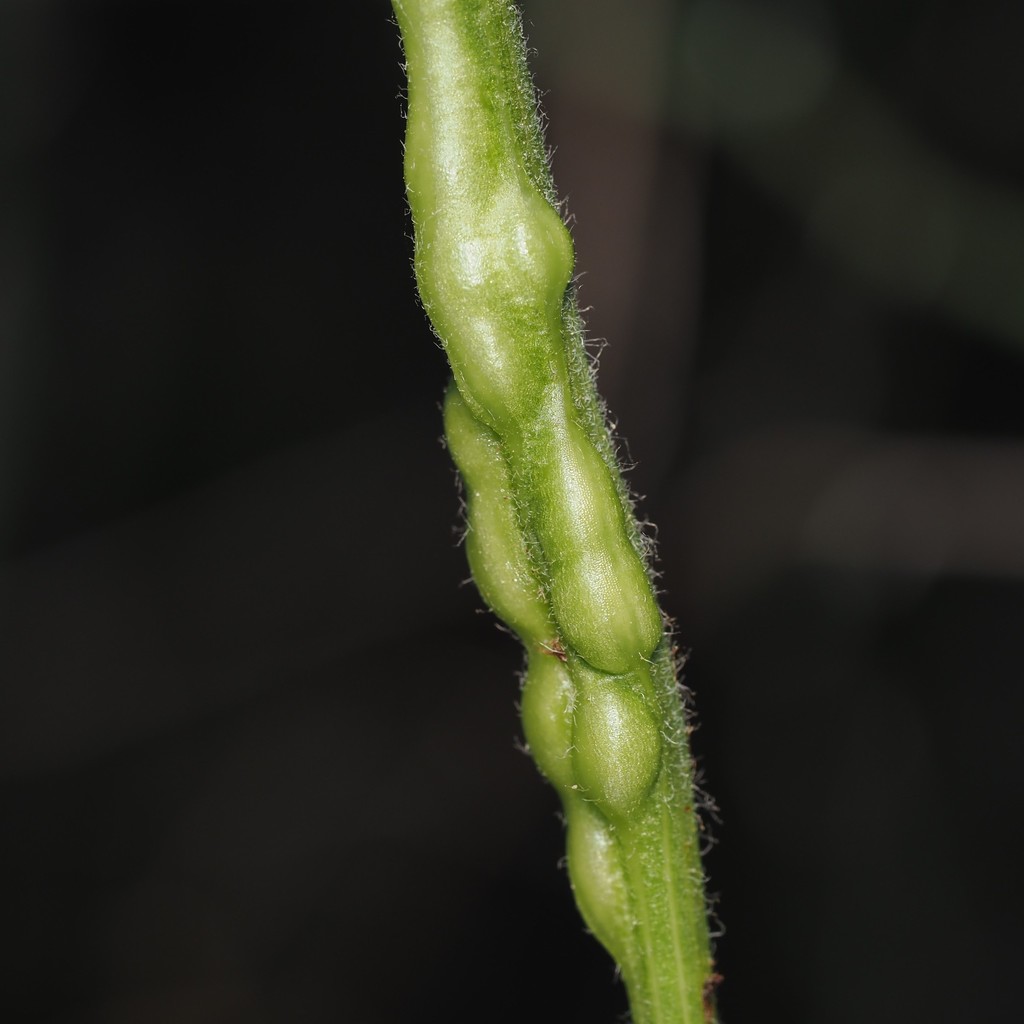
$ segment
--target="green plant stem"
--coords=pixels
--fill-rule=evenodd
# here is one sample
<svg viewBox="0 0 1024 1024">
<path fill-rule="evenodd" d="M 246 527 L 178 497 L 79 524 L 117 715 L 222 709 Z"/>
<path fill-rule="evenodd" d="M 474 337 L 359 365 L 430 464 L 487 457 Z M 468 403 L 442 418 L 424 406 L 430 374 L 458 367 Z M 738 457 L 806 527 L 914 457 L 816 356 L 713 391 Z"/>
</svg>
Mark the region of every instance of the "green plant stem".
<svg viewBox="0 0 1024 1024">
<path fill-rule="evenodd" d="M 420 297 L 454 372 L 445 407 L 445 431 L 467 495 L 467 555 L 482 597 L 524 642 L 527 664 L 521 707 L 526 740 L 537 765 L 559 793 L 565 811 L 570 879 L 583 919 L 621 967 L 635 1024 L 703 1024 L 714 1019 L 714 969 L 709 940 L 692 757 L 670 633 L 655 596 L 648 543 L 640 530 L 609 434 L 585 346 L 573 286 L 573 246 L 556 206 L 518 12 L 508 0 L 393 0 L 405 50 L 408 79 L 408 120 L 405 155 L 407 195 L 415 228 L 415 265 Z"/>
</svg>

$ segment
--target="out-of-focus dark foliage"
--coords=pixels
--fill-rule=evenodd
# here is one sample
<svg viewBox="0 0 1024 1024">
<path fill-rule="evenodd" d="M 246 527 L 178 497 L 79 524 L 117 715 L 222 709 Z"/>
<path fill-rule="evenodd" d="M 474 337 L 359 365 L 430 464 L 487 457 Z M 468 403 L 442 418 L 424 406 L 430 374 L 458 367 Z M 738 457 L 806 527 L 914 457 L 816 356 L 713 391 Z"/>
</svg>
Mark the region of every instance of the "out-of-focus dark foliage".
<svg viewBox="0 0 1024 1024">
<path fill-rule="evenodd" d="M 480 610 L 456 542 L 460 509 L 437 410 L 447 372 L 414 299 L 401 173 L 401 58 L 388 4 L 5 0 L 0 6 L 0 791 L 5 1021 L 187 1022 L 616 1021 L 626 1008 L 609 961 L 579 924 L 565 878 L 554 795 L 515 748 L 518 647 Z M 693 739 L 719 812 L 707 865 L 725 932 L 718 945 L 724 1022 L 1016 1022 L 1020 1003 L 1024 631 L 1024 62 L 1024 6 L 1004 0 L 951 3 L 532 0 L 526 8 L 559 186 L 575 223 L 582 302 L 600 355 L 600 384 L 629 449 L 641 512 L 657 524 L 665 607 L 675 616 L 701 725 Z"/>
</svg>

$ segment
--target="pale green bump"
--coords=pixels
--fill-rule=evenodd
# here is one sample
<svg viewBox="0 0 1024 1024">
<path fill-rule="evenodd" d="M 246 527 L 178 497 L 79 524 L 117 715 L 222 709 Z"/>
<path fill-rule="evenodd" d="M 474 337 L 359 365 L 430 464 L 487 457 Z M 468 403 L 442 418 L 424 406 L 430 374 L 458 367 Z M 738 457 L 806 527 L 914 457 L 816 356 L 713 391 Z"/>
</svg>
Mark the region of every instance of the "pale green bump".
<svg viewBox="0 0 1024 1024">
<path fill-rule="evenodd" d="M 422 271 L 432 301 L 442 313 L 449 306 L 461 313 L 491 321 L 505 321 L 519 311 L 542 311 L 547 318 L 556 312 L 560 323 L 561 303 L 573 272 L 574 252 L 571 237 L 559 214 L 521 173 L 497 186 L 486 176 L 480 183 L 481 192 L 468 197 L 456 192 L 438 194 L 438 204 L 422 231 L 423 245 L 430 249 L 424 254 Z"/>
<path fill-rule="evenodd" d="M 421 295 L 462 390 L 479 417 L 503 434 L 536 413 L 546 389 L 555 381 L 563 388 L 569 384 L 561 335 L 561 305 L 573 268 L 572 242 L 558 213 L 525 180 L 514 180 L 483 202 L 477 197 L 467 201 L 457 194 L 439 198 L 442 204 L 423 232 L 417 250 L 416 267 Z"/>
<path fill-rule="evenodd" d="M 648 795 L 660 771 L 662 758 L 661 734 L 658 722 L 652 714 L 640 685 L 643 674 L 614 678 L 593 672 L 576 662 L 572 667 L 573 680 L 576 685 L 576 705 L 574 718 L 573 755 L 576 782 L 585 798 L 593 801 L 600 810 L 613 820 L 627 820 Z"/>
<path fill-rule="evenodd" d="M 412 20 L 417 26 L 407 46 L 409 105 L 405 158 L 407 192 L 415 229 L 415 266 L 421 299 L 449 358 L 459 386 L 477 416 L 502 434 L 523 417 L 532 413 L 553 376 L 567 382 L 561 333 L 561 305 L 573 271 L 574 251 L 569 231 L 545 194 L 550 187 L 532 104 L 532 86 L 522 56 L 522 41 L 515 18 L 499 27 L 469 6 L 429 0 L 408 0 L 395 5 L 404 34 Z"/>
<path fill-rule="evenodd" d="M 563 800 L 567 821 L 567 856 L 570 879 L 577 905 L 588 927 L 624 970 L 628 971 L 634 961 L 632 916 L 620 845 L 610 824 L 595 808 L 574 793 Z"/>
<path fill-rule="evenodd" d="M 563 636 L 572 648 L 595 667 L 613 674 L 628 672 L 653 652 L 662 635 L 662 621 L 647 571 L 629 539 L 622 504 L 608 468 L 584 430 L 569 418 L 556 416 L 546 432 L 537 434 L 538 449 L 542 443 L 549 453 L 546 459 L 538 458 L 534 476 L 541 510 L 536 522 L 537 535 L 548 564 L 552 610 Z"/>
<path fill-rule="evenodd" d="M 508 469 L 498 437 L 474 417 L 453 384 L 447 392 L 444 411 L 445 428 L 450 452 L 464 482 L 468 511 L 467 556 L 477 587 L 488 606 L 525 642 L 550 642 L 556 634 L 541 585 L 533 571 L 514 507 Z"/>
<path fill-rule="evenodd" d="M 531 755 L 544 776 L 563 793 L 571 791 L 575 781 L 572 756 L 574 685 L 566 665 L 553 654 L 541 649 L 530 652 L 526 677 L 520 699 L 520 709 L 524 735 Z"/>
</svg>

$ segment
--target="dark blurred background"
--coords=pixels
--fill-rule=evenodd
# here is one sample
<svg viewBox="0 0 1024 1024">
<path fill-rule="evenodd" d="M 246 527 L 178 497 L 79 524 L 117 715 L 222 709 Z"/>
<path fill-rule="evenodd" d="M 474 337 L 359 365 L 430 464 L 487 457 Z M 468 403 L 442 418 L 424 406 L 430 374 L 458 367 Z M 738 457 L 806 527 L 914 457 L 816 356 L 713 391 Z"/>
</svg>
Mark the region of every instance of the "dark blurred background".
<svg viewBox="0 0 1024 1024">
<path fill-rule="evenodd" d="M 388 3 L 0 0 L 0 607 L 1 1017 L 10 1022 L 180 1022 L 619 1021 L 627 1006 L 610 961 L 579 924 L 566 881 L 555 797 L 517 747 L 517 645 L 481 610 L 458 546 L 459 502 L 437 409 L 448 372 L 414 298 L 401 172 L 402 72 Z M 529 0 L 526 15 L 559 189 L 574 220 L 582 303 L 601 355 L 599 379 L 634 467 L 629 478 L 658 534 L 665 607 L 676 619 L 701 726 L 693 740 L 719 813 L 706 863 L 724 932 L 718 941 L 722 1020 L 830 1024 L 1021 1020 L 1024 610 L 1024 6 L 1015 0 L 787 0 L 756 6 L 744 0 Z"/>
</svg>

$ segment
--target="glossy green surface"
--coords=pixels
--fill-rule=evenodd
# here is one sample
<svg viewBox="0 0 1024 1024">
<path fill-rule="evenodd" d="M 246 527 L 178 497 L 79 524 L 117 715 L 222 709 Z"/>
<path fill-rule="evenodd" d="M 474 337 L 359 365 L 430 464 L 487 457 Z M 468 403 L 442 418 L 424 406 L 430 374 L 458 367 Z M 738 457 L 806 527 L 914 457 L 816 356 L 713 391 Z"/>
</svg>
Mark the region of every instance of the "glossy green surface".
<svg viewBox="0 0 1024 1024">
<path fill-rule="evenodd" d="M 517 633 L 526 648 L 527 668 L 521 704 L 524 733 L 536 764 L 560 794 L 566 814 L 569 871 L 576 899 L 586 923 L 620 965 L 636 1024 L 698 1024 L 713 1019 L 710 955 L 690 753 L 673 660 L 633 511 L 611 444 L 583 342 L 571 281 L 574 257 L 571 239 L 556 209 L 518 14 L 506 0 L 393 0 L 408 63 L 408 120 L 405 157 L 407 194 L 415 229 L 415 267 L 422 303 L 450 361 L 455 380 L 445 402 L 445 431 L 465 488 L 468 559 L 481 594 L 492 610 Z"/>
</svg>

